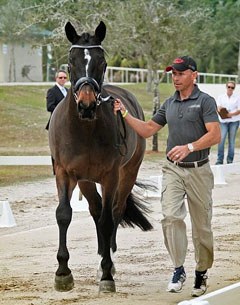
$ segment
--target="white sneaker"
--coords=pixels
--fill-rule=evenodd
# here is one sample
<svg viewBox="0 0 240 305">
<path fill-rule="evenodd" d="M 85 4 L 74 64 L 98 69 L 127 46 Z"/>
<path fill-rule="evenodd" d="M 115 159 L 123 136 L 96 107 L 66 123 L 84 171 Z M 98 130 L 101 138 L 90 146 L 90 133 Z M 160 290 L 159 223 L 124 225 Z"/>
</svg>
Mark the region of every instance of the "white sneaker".
<svg viewBox="0 0 240 305">
<path fill-rule="evenodd" d="M 180 268 L 175 268 L 175 270 L 173 274 L 172 280 L 168 283 L 167 291 L 170 292 L 176 293 L 177 292 L 181 292 L 182 290 L 183 285 L 186 279 L 186 275 L 183 267 L 178 267 Z"/>
<path fill-rule="evenodd" d="M 207 290 L 207 278 L 208 278 L 207 274 L 196 274 L 194 287 L 193 288 L 191 294 L 191 296 L 196 297 L 198 297 L 204 294 Z"/>
</svg>

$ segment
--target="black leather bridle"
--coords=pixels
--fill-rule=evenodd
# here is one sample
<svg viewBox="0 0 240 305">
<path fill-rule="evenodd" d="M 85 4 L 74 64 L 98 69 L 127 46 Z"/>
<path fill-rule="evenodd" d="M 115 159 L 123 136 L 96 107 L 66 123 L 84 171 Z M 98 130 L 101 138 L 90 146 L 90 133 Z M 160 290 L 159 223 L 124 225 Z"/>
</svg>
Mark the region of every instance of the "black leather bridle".
<svg viewBox="0 0 240 305">
<path fill-rule="evenodd" d="M 87 84 L 93 89 L 96 94 L 96 102 L 97 106 L 104 102 L 110 102 L 110 100 L 111 96 L 109 96 L 103 97 L 101 94 L 101 88 L 104 78 L 104 76 L 106 69 L 105 69 L 101 78 L 101 83 L 99 84 L 94 78 L 86 76 L 78 79 L 74 86 L 72 86 L 73 94 L 76 101 L 77 95 L 76 97 L 76 92 L 80 89 L 86 84 Z M 80 45 L 72 45 L 69 50 L 69 55 L 72 49 L 80 48 L 78 49 L 86 49 L 99 48 L 103 50 L 105 52 L 104 48 L 100 45 L 92 45 L 88 46 Z M 68 64 L 68 71 L 70 76 L 70 80 L 72 83 L 71 76 L 71 71 L 70 64 Z"/>
</svg>

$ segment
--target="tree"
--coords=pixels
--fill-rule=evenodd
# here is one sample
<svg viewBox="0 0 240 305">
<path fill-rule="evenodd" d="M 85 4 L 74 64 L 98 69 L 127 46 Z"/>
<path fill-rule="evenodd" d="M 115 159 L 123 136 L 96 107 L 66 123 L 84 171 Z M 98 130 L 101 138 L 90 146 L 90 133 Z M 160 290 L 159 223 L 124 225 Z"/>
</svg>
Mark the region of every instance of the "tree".
<svg viewBox="0 0 240 305">
<path fill-rule="evenodd" d="M 63 63 L 67 63 L 68 49 L 69 43 L 66 38 L 64 28 L 67 21 L 72 22 L 79 33 L 86 31 L 92 32 L 100 21 L 101 20 L 107 20 L 109 15 L 111 16 L 111 9 L 114 10 L 114 4 L 115 0 L 109 1 L 89 0 L 91 1 L 79 0 L 21 0 L 25 3 L 23 9 L 28 15 L 28 24 L 34 24 L 43 29 L 50 31 L 52 35 L 43 38 L 39 40 L 39 44 L 43 45 L 45 50 L 47 49 L 47 45 L 49 45 L 48 49 L 52 48 L 53 62 L 57 68 Z"/>
<path fill-rule="evenodd" d="M 214 21 L 215 21 L 213 28 L 216 33 L 217 37 L 217 42 L 215 46 L 216 47 L 215 51 L 218 59 L 217 62 L 218 70 L 224 73 L 235 74 L 237 73 L 240 81 L 240 25 L 239 21 L 240 17 L 240 0 L 226 0 L 218 3 L 215 17 Z"/>
</svg>

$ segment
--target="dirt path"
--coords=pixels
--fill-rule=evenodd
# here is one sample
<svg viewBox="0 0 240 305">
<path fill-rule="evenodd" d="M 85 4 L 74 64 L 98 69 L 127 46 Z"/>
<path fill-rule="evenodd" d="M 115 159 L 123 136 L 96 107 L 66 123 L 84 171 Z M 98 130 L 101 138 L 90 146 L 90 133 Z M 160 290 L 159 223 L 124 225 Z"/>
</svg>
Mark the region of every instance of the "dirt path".
<svg viewBox="0 0 240 305">
<path fill-rule="evenodd" d="M 64 293 L 56 292 L 53 287 L 54 273 L 57 267 L 56 253 L 58 245 L 58 232 L 55 220 L 55 210 L 57 203 L 55 184 L 54 179 L 50 179 L 36 183 L 29 183 L 18 186 L 0 188 L 2 198 L 8 198 L 18 226 L 11 228 L 0 228 L 0 305 L 73 305 L 77 304 L 96 305 L 130 304 L 139 305 L 171 305 L 190 298 L 191 287 L 193 282 L 194 264 L 194 257 L 191 239 L 191 228 L 189 218 L 187 218 L 189 239 L 189 247 L 185 267 L 188 278 L 183 292 L 178 294 L 170 294 L 165 291 L 172 269 L 171 263 L 164 246 L 160 223 L 161 217 L 161 208 L 158 198 L 148 198 L 154 211 L 151 216 L 154 227 L 153 231 L 144 233 L 137 229 L 119 228 L 117 237 L 118 249 L 114 259 L 117 271 L 115 278 L 116 282 L 117 293 L 113 295 L 98 295 L 98 285 L 96 279 L 96 272 L 100 258 L 97 255 L 96 236 L 93 222 L 88 212 L 75 212 L 68 234 L 68 246 L 70 254 L 70 265 L 75 281 L 75 287 L 72 291 Z M 240 240 L 239 220 L 240 216 L 240 197 L 239 188 L 240 174 L 226 174 L 226 185 L 216 186 L 214 190 L 214 206 L 213 227 L 215 239 L 215 263 L 210 272 L 209 287 L 209 292 L 239 281 L 240 275 L 240 262 L 239 258 Z M 159 175 L 159 168 L 156 164 L 144 162 L 139 176 L 145 177 Z"/>
</svg>

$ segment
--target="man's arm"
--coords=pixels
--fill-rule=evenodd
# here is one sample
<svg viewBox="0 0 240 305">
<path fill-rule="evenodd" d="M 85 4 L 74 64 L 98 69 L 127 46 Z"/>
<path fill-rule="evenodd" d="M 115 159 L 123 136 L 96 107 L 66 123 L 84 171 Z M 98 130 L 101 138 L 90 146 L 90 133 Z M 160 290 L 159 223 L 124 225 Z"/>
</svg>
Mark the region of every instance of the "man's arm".
<svg viewBox="0 0 240 305">
<path fill-rule="evenodd" d="M 221 131 L 219 122 L 211 122 L 205 124 L 207 131 L 207 133 L 198 140 L 194 142 L 193 143 L 194 150 L 198 151 L 206 148 L 210 148 L 210 147 L 219 143 L 220 143 L 221 139 Z"/>
<path fill-rule="evenodd" d="M 152 120 L 147 121 L 143 121 L 132 116 L 127 110 L 123 104 L 118 98 L 114 103 L 114 112 L 116 115 L 117 111 L 121 111 L 122 114 L 128 125 L 132 127 L 138 134 L 144 138 L 147 138 L 153 135 L 163 127 Z"/>
<path fill-rule="evenodd" d="M 228 114 L 229 116 L 227 117 L 231 118 L 233 116 L 239 115 L 240 114 L 240 110 L 237 110 L 233 112 L 229 112 Z"/>
</svg>

